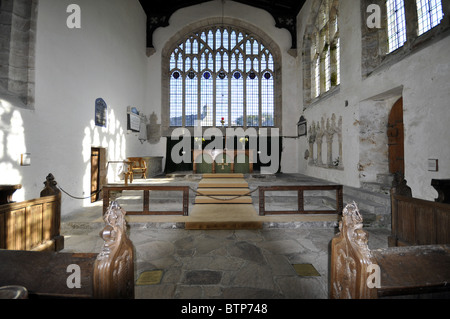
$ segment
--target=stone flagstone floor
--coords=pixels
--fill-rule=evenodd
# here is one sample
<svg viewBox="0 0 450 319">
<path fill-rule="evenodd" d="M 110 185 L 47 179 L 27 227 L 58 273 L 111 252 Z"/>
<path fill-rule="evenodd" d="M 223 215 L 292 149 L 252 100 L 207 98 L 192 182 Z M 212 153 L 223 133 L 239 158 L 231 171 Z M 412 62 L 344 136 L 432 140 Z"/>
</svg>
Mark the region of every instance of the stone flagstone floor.
<svg viewBox="0 0 450 319">
<path fill-rule="evenodd" d="M 330 242 L 337 232 L 336 223 L 305 223 L 301 222 L 287 223 L 266 223 L 261 230 L 185 230 L 178 223 L 168 222 L 161 218 L 161 222 L 136 220 L 129 222 L 129 236 L 135 246 L 135 280 L 144 272 L 159 270 L 163 273 L 160 283 L 150 285 L 135 285 L 135 298 L 140 299 L 327 299 L 329 295 L 329 284 Z M 102 203 L 98 202 L 91 206 L 63 217 L 61 231 L 65 238 L 65 252 L 99 252 L 103 244 L 99 234 L 103 227 L 102 214 Z M 321 183 L 308 177 L 284 175 L 275 179 L 250 179 L 252 188 L 268 183 Z M 369 248 L 374 249 L 387 247 L 387 237 L 391 231 L 381 228 L 364 228 L 369 234 Z M 294 264 L 311 264 L 321 275 L 314 277 L 300 277 L 294 269 Z M 193 186 L 199 181 L 174 178 L 170 183 L 184 183 Z M 145 181 L 148 183 L 159 182 L 155 179 Z"/>
<path fill-rule="evenodd" d="M 129 235 L 135 247 L 135 280 L 145 271 L 162 270 L 163 275 L 160 283 L 155 285 L 135 286 L 135 295 L 137 299 L 322 299 L 327 299 L 329 290 L 329 244 L 336 232 L 336 228 L 296 229 L 229 230 L 198 231 L 179 229 L 160 229 L 130 224 Z M 98 235 L 101 228 L 72 228 L 62 228 L 65 238 L 65 251 L 76 252 L 99 252 L 103 242 Z M 382 229 L 366 229 L 369 233 L 369 241 L 371 249 L 386 247 L 389 231 Z M 320 274 L 320 277 L 300 277 L 294 269 L 293 264 L 312 264 Z"/>
</svg>

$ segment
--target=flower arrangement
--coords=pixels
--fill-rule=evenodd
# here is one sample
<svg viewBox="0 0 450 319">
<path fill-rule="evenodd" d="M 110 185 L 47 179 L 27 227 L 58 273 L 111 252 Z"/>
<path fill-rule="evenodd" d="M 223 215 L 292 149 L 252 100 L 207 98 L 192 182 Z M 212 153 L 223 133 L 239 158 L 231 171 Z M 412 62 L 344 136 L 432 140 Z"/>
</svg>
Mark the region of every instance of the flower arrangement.
<svg viewBox="0 0 450 319">
<path fill-rule="evenodd" d="M 226 118 L 222 117 L 220 122 L 222 125 L 223 127 L 225 123 L 225 119 Z"/>
<path fill-rule="evenodd" d="M 241 137 L 240 140 L 239 138 L 240 143 L 244 144 L 244 143 L 248 142 L 248 138 Z"/>
<path fill-rule="evenodd" d="M 199 144 L 199 145 L 206 141 L 204 138 L 197 137 L 196 136 L 194 140 L 195 142 L 195 143 Z"/>
<path fill-rule="evenodd" d="M 197 145 L 198 149 L 200 150 L 202 149 L 202 145 L 205 141 L 205 139 L 204 138 L 196 137 L 195 136 L 194 141 Z"/>
</svg>

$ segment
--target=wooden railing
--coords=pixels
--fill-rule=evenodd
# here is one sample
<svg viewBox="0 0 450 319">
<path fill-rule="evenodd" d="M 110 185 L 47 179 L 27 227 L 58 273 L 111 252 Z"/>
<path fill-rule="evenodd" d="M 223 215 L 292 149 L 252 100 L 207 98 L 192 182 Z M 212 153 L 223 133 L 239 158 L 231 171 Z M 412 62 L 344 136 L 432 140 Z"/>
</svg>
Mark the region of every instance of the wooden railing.
<svg viewBox="0 0 450 319">
<path fill-rule="evenodd" d="M 343 207 L 343 185 L 316 185 L 314 186 L 275 186 L 259 187 L 259 212 L 260 216 L 270 215 L 301 214 L 341 214 Z M 297 210 L 285 211 L 270 211 L 266 210 L 265 196 L 265 192 L 270 192 L 279 191 L 296 191 L 298 195 Z M 336 210 L 305 210 L 304 195 L 304 191 L 329 191 L 327 190 L 336 191 Z"/>
<path fill-rule="evenodd" d="M 103 187 L 103 214 L 105 214 L 110 203 L 111 192 L 133 191 L 143 191 L 143 207 L 142 211 L 127 211 L 127 215 L 178 215 L 189 216 L 189 190 L 190 190 L 188 186 L 160 186 L 138 185 L 108 185 Z M 150 210 L 150 191 L 175 191 L 182 192 L 182 210 L 176 211 L 154 211 Z"/>
<path fill-rule="evenodd" d="M 47 250 L 58 251 L 64 249 L 64 237 L 60 235 L 61 211 L 61 195 L 59 191 L 55 186 L 54 176 L 49 174 L 45 183 L 46 186 L 41 193 L 41 198 L 34 199 L 16 203 L 0 205 L 0 249 L 13 250 L 31 250 L 42 251 Z"/>
</svg>

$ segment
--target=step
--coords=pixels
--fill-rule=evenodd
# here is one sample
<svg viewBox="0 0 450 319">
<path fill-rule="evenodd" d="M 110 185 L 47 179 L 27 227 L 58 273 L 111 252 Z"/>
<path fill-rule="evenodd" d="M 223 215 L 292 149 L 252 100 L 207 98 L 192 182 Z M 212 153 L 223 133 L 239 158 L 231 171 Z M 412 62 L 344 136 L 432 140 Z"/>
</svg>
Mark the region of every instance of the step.
<svg viewBox="0 0 450 319">
<path fill-rule="evenodd" d="M 371 191 L 378 193 L 384 194 L 388 194 L 390 193 L 391 185 L 379 183 L 377 182 L 363 182 L 361 186 L 362 186 L 362 188 L 366 190 Z"/>
<path fill-rule="evenodd" d="M 216 196 L 212 197 L 204 196 L 197 196 L 195 200 L 195 204 L 252 204 L 253 202 L 251 197 L 249 196 L 242 196 L 238 197 L 234 196 Z"/>
<path fill-rule="evenodd" d="M 210 179 L 204 179 L 199 182 L 198 187 L 201 188 L 228 188 L 226 187 L 235 188 L 244 188 L 248 187 L 248 183 L 244 180 L 238 179 L 230 179 L 226 178 L 222 179 L 218 178 L 212 178 Z"/>
<path fill-rule="evenodd" d="M 344 207 L 347 203 L 351 203 L 354 202 L 358 205 L 359 209 L 364 211 L 378 215 L 386 215 L 390 214 L 390 206 L 383 205 L 372 201 L 355 196 L 352 196 L 344 194 L 343 198 L 344 202 Z"/>
<path fill-rule="evenodd" d="M 244 178 L 244 174 L 240 173 L 216 173 L 214 174 L 203 174 L 203 179 L 208 178 Z"/>
<path fill-rule="evenodd" d="M 383 194 L 375 192 L 365 189 L 344 186 L 343 193 L 345 195 L 351 196 L 360 200 L 368 200 L 375 203 L 390 207 L 391 203 L 390 195 L 388 194 Z"/>
</svg>

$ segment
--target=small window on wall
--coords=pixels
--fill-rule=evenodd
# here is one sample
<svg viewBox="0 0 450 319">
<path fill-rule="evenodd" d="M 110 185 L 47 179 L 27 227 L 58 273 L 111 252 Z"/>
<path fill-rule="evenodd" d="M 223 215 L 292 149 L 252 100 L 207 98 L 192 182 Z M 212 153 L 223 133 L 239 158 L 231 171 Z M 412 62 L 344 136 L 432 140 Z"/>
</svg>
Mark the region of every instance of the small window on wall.
<svg viewBox="0 0 450 319">
<path fill-rule="evenodd" d="M 406 41 L 406 22 L 405 13 L 404 0 L 387 0 L 387 7 L 388 29 L 389 53 L 394 51 L 403 46 Z"/>
<path fill-rule="evenodd" d="M 419 28 L 418 33 L 419 36 L 427 32 L 441 23 L 444 15 L 443 12 L 441 0 L 416 0 L 418 15 L 418 24 Z"/>
</svg>

